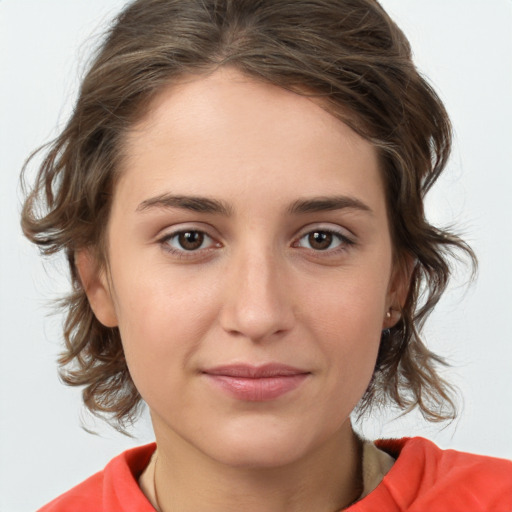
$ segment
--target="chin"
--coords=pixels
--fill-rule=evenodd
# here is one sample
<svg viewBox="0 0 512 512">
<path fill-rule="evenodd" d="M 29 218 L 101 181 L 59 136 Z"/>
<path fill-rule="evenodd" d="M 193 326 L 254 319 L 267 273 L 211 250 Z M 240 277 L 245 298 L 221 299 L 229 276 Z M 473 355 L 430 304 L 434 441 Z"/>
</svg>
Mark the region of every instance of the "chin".
<svg viewBox="0 0 512 512">
<path fill-rule="evenodd" d="M 227 466 L 243 469 L 269 469 L 281 467 L 294 463 L 301 459 L 305 455 L 303 447 L 297 444 L 291 445 L 289 443 L 276 440 L 263 439 L 259 442 L 254 440 L 237 443 L 230 443 L 230 447 L 217 451 L 215 459 Z"/>
<path fill-rule="evenodd" d="M 281 467 L 298 462 L 319 449 L 328 439 L 333 437 L 333 432 L 316 432 L 314 436 L 301 424 L 302 428 L 296 429 L 289 425 L 280 428 L 276 423 L 264 425 L 260 424 L 249 426 L 240 425 L 223 432 L 216 432 L 215 439 L 206 440 L 205 446 L 208 446 L 208 455 L 219 462 L 232 467 L 252 469 L 268 469 Z"/>
</svg>

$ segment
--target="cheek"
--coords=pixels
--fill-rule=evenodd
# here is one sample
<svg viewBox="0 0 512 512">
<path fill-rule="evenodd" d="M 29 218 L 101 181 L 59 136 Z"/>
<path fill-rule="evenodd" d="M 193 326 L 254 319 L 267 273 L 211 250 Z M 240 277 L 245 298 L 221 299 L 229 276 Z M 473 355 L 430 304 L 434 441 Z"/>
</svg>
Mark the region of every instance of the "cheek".
<svg viewBox="0 0 512 512">
<path fill-rule="evenodd" d="M 304 309 L 307 315 L 303 323 L 311 329 L 310 334 L 329 361 L 329 381 L 332 387 L 345 394 L 350 394 L 357 398 L 365 391 L 373 372 L 380 343 L 383 324 L 383 316 L 386 302 L 387 280 L 381 278 L 380 274 L 370 275 L 368 271 L 342 276 L 323 289 L 318 289 L 311 295 L 315 299 L 308 302 L 308 307 Z"/>
<path fill-rule="evenodd" d="M 194 281 L 181 278 L 177 275 L 170 275 L 168 270 L 154 266 L 138 266 L 136 272 L 125 271 L 132 265 L 127 265 L 125 269 L 117 266 L 113 279 L 116 284 L 115 291 L 115 302 L 123 348 L 131 376 L 141 395 L 148 401 L 146 395 L 153 395 L 174 385 L 178 385 L 177 380 L 206 333 L 217 316 L 217 308 L 213 301 L 212 287 L 202 281 L 201 286 L 194 286 Z M 155 382 L 162 384 L 155 387 Z"/>
<path fill-rule="evenodd" d="M 365 339 L 374 339 L 376 334 L 381 334 L 387 298 L 388 278 L 389 271 L 381 273 L 369 267 L 358 269 L 348 269 L 320 283 L 311 282 L 302 288 L 309 290 L 307 294 L 303 292 L 301 302 L 304 306 L 303 311 L 309 318 L 304 323 L 324 331 L 324 336 L 316 336 L 320 340 L 326 335 L 328 339 L 343 339 L 345 345 L 365 343 Z"/>
</svg>

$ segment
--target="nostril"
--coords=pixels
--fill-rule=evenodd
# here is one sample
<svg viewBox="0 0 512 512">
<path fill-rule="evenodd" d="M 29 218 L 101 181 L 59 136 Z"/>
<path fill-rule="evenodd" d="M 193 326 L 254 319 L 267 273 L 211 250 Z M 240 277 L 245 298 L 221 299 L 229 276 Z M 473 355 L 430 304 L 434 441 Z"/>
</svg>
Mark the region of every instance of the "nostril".
<svg viewBox="0 0 512 512">
<path fill-rule="evenodd" d="M 253 245 L 245 250 L 240 250 L 231 261 L 232 265 L 226 275 L 225 285 L 221 312 L 219 317 L 222 328 L 232 336 L 245 337 L 254 341 L 259 341 L 267 339 L 275 339 L 282 336 L 292 328 L 294 320 L 292 304 L 294 299 L 288 291 L 290 287 L 285 285 L 286 272 L 281 272 L 279 257 L 271 251 L 256 251 Z"/>
</svg>

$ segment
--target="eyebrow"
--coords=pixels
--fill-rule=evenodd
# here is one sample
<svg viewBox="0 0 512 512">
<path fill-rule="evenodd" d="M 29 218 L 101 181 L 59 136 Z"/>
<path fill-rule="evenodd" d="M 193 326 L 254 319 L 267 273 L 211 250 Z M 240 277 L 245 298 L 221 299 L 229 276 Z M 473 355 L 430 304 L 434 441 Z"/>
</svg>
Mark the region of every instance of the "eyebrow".
<svg viewBox="0 0 512 512">
<path fill-rule="evenodd" d="M 302 214 L 347 209 L 363 211 L 372 214 L 373 212 L 370 207 L 360 200 L 356 198 L 348 196 L 327 196 L 304 199 L 300 199 L 291 204 L 288 210 L 290 214 Z"/>
<path fill-rule="evenodd" d="M 136 210 L 138 212 L 143 212 L 155 208 L 178 208 L 192 211 L 200 213 L 211 213 L 229 216 L 232 212 L 231 206 L 221 201 L 205 197 L 195 196 L 188 196 L 163 194 L 146 200 L 139 204 Z"/>
<path fill-rule="evenodd" d="M 232 215 L 232 209 L 230 205 L 222 201 L 206 197 L 164 194 L 145 200 L 139 204 L 135 211 L 142 212 L 156 208 L 177 208 L 202 213 L 210 213 L 228 216 Z M 370 207 L 357 198 L 346 196 L 322 196 L 312 198 L 300 199 L 292 203 L 288 209 L 288 214 L 302 214 L 345 209 L 359 210 L 364 212 L 373 213 Z"/>
</svg>

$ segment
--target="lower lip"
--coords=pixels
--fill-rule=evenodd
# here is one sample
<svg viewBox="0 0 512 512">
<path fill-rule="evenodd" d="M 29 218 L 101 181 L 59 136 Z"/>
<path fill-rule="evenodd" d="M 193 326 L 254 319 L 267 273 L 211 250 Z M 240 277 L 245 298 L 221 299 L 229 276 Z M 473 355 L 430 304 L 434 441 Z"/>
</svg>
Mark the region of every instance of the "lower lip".
<svg viewBox="0 0 512 512">
<path fill-rule="evenodd" d="M 273 400 L 297 388 L 305 381 L 309 374 L 299 374 L 258 378 L 245 378 L 220 375 L 205 374 L 211 382 L 233 397 L 238 399 L 247 401 L 260 402 Z"/>
</svg>

